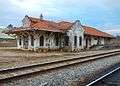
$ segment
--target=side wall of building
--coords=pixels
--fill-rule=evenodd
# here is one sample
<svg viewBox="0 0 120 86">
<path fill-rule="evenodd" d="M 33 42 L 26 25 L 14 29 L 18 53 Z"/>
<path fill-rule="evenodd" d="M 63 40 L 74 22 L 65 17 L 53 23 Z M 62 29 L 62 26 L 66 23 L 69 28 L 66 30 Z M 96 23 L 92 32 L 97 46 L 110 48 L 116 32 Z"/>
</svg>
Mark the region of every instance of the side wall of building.
<svg viewBox="0 0 120 86">
<path fill-rule="evenodd" d="M 105 40 L 102 36 L 101 38 L 97 37 L 91 37 L 91 46 L 96 45 L 100 44 L 98 45 L 104 45 L 104 40 Z M 98 42 L 99 42 L 99 43 L 98 44 Z"/>
<path fill-rule="evenodd" d="M 98 45 L 104 45 L 106 40 L 106 38 L 105 37 L 101 37 L 95 36 L 85 35 L 84 42 L 84 48 L 88 48 L 88 50 L 91 46 Z"/>
</svg>

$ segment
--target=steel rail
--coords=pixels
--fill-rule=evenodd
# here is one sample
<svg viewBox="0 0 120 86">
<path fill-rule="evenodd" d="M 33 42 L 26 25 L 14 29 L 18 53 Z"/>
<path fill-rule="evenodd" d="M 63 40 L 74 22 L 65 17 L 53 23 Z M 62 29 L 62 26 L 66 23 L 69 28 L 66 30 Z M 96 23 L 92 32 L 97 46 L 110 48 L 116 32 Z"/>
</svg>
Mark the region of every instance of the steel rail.
<svg viewBox="0 0 120 86">
<path fill-rule="evenodd" d="M 117 71 L 120 70 L 120 67 L 117 67 L 117 68 L 104 75 L 97 79 L 93 81 L 86 85 L 87 86 L 91 86 L 100 81 L 112 74 Z"/>
<path fill-rule="evenodd" d="M 81 58 L 81 57 L 76 58 L 68 59 L 57 61 L 50 62 L 41 64 L 34 65 L 28 66 L 17 68 L 8 69 L 2 70 L 0 72 L 0 81 L 12 78 L 23 76 L 35 73 L 44 71 L 58 68 L 67 66 L 71 65 L 85 62 L 94 60 L 103 58 L 112 56 L 120 54 L 120 51 L 113 51 L 115 52 L 111 52 L 102 54 L 98 54 L 84 57 Z M 8 74 L 14 74 L 12 76 L 8 76 L 2 77 L 1 75 L 5 76 L 3 75 L 5 74 L 6 76 L 8 72 Z M 25 72 L 26 73 L 20 74 L 17 73 L 21 72 L 23 72 L 24 70 Z M 30 71 L 28 72 L 25 71 Z M 14 73 L 15 71 L 16 73 Z"/>
<path fill-rule="evenodd" d="M 108 54 L 115 53 L 116 52 L 120 52 L 119 50 L 115 51 L 112 51 L 103 53 L 90 55 L 81 57 L 71 58 L 59 60 L 52 61 L 41 63 L 29 65 L 17 67 L 10 68 L 0 69 L 0 72 L 10 71 L 13 70 L 24 68 L 32 67 L 37 66 L 41 66 L 47 64 L 56 63 L 60 62 L 67 61 L 75 60 L 85 58 L 98 56 Z"/>
</svg>

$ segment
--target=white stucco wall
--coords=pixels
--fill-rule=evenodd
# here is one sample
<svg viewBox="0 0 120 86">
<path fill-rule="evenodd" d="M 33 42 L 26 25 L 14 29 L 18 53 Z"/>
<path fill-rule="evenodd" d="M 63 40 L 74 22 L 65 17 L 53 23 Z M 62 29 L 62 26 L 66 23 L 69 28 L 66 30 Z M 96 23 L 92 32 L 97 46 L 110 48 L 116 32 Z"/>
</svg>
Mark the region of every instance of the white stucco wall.
<svg viewBox="0 0 120 86">
<path fill-rule="evenodd" d="M 91 37 L 91 47 L 93 45 L 97 45 L 98 40 L 100 40 L 101 44 L 104 44 L 104 38 L 100 37 L 102 38 L 95 37 Z"/>
<path fill-rule="evenodd" d="M 60 47 L 61 46 L 59 43 L 59 46 L 56 46 L 55 43 L 55 34 L 53 32 L 48 35 L 49 34 L 47 34 L 43 31 L 40 32 L 36 34 L 37 33 L 32 34 L 34 37 L 34 46 L 31 45 L 31 37 L 32 36 L 28 35 L 28 49 L 30 50 L 34 49 L 35 50 L 39 48 L 45 48 L 56 49 Z M 77 49 L 84 49 L 84 48 L 86 45 L 86 38 L 84 36 L 84 32 L 83 27 L 82 29 L 79 25 L 75 24 L 70 30 L 68 30 L 67 34 L 69 37 L 69 46 L 72 50 Z M 23 37 L 22 35 L 18 36 L 17 37 L 17 47 L 18 49 L 22 49 L 24 48 L 23 43 L 24 45 L 23 41 Z M 90 35 L 91 43 L 89 44 L 92 44 L 87 46 L 89 47 L 93 45 L 97 45 L 98 39 L 98 38 L 91 36 Z M 44 46 L 40 46 L 40 43 L 39 45 L 40 41 L 40 37 L 43 36 L 44 36 Z M 74 36 L 77 36 L 77 45 L 75 48 L 74 43 Z M 101 38 L 103 37 L 99 38 L 101 42 L 101 44 L 104 44 L 105 42 L 105 38 Z M 79 37 L 82 37 L 82 44 L 80 47 L 79 44 Z M 21 36 L 21 45 L 19 45 L 20 37 Z M 61 40 L 63 43 L 63 40 L 64 42 L 63 37 L 62 38 L 60 37 L 61 39 L 59 41 Z"/>
<path fill-rule="evenodd" d="M 105 43 L 105 38 L 103 37 L 92 36 L 86 35 L 84 39 L 84 48 L 86 48 L 90 49 L 88 48 L 94 45 L 97 45 L 99 39 L 101 43 L 100 45 L 104 45 Z M 91 41 L 88 40 L 87 48 L 86 45 L 86 38 L 90 39 Z"/>
<path fill-rule="evenodd" d="M 61 46 L 56 46 L 55 43 L 54 36 L 55 38 L 54 33 L 48 34 L 50 35 L 47 34 L 43 31 L 42 31 L 37 34 L 32 35 L 34 36 L 34 46 L 31 46 L 31 40 L 29 35 L 29 41 L 28 45 L 29 43 L 28 49 L 34 49 L 35 50 L 39 48 L 46 48 L 55 49 L 60 47 Z M 39 42 L 40 44 L 40 37 L 43 36 L 44 38 L 44 46 L 40 46 Z"/>
<path fill-rule="evenodd" d="M 96 45 L 97 45 L 98 42 L 98 38 L 92 37 L 91 38 L 91 46 Z"/>
<path fill-rule="evenodd" d="M 84 38 L 84 30 L 81 25 L 80 22 L 81 21 L 76 21 L 73 26 L 72 26 L 70 30 L 67 31 L 67 35 L 69 36 L 69 40 L 70 42 L 69 46 L 71 46 L 72 50 L 77 49 L 83 49 L 83 45 L 84 41 L 83 42 Z M 77 46 L 75 48 L 74 43 L 74 36 L 77 36 Z M 79 37 L 82 37 L 82 42 L 81 46 L 79 46 Z"/>
<path fill-rule="evenodd" d="M 21 47 L 19 44 L 19 36 L 17 36 L 16 40 L 17 38 L 17 48 L 20 49 Z"/>
<path fill-rule="evenodd" d="M 105 38 L 101 38 L 101 44 L 103 44 L 104 46 L 105 42 Z"/>
<path fill-rule="evenodd" d="M 28 35 L 28 49 L 31 50 L 33 48 L 35 47 L 31 45 L 31 37 L 32 36 Z"/>
</svg>

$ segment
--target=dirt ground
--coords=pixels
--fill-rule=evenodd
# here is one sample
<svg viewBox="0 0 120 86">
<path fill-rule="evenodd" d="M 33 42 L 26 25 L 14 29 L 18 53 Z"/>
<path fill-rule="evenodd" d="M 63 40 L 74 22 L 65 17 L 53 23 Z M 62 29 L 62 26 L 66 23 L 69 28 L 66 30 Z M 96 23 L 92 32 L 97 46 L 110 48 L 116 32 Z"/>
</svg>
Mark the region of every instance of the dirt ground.
<svg viewBox="0 0 120 86">
<path fill-rule="evenodd" d="M 83 53 L 83 51 L 75 53 L 73 52 L 54 52 L 40 53 L 29 51 L 18 50 L 13 48 L 14 49 L 6 48 L 0 48 L 0 70 L 5 68 L 9 68 L 22 66 L 34 64 L 38 63 L 42 63 L 51 61 L 64 59 L 69 58 L 74 58 L 76 56 L 83 56 L 95 54 L 99 53 L 103 53 L 108 51 L 112 51 L 110 50 L 91 51 L 84 51 Z"/>
</svg>

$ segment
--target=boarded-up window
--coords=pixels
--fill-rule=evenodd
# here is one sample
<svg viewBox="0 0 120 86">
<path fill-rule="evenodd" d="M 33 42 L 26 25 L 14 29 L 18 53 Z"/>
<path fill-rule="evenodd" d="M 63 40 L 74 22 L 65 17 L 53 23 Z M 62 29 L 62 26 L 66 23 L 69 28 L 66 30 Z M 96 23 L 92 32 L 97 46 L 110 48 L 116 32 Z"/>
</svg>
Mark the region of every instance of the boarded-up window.
<svg viewBox="0 0 120 86">
<path fill-rule="evenodd" d="M 34 46 L 34 36 L 31 36 L 31 46 Z"/>
<path fill-rule="evenodd" d="M 77 36 L 74 36 L 74 46 L 77 46 Z"/>
<path fill-rule="evenodd" d="M 44 46 L 44 37 L 42 35 L 40 38 L 40 43 L 39 41 L 40 46 Z"/>
<path fill-rule="evenodd" d="M 83 45 L 82 44 L 82 37 L 79 37 L 79 46 Z"/>
<path fill-rule="evenodd" d="M 19 40 L 19 45 L 21 45 L 21 39 L 22 39 L 20 35 Z"/>
</svg>

